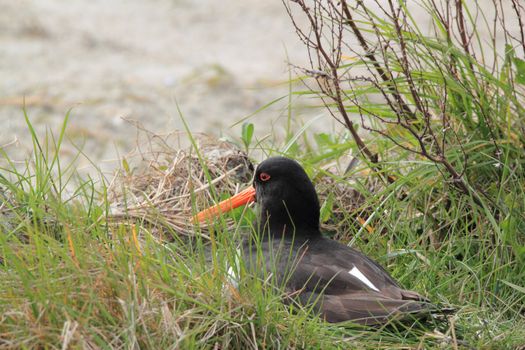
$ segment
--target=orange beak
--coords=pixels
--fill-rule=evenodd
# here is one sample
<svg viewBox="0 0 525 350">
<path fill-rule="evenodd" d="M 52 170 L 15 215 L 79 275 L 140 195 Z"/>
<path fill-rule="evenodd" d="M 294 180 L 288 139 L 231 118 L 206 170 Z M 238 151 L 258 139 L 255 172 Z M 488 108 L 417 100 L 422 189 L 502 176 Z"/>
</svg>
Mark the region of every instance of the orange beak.
<svg viewBox="0 0 525 350">
<path fill-rule="evenodd" d="M 214 206 L 208 208 L 200 212 L 193 217 L 193 223 L 202 222 L 211 219 L 218 216 L 223 213 L 230 211 L 238 207 L 255 201 L 255 189 L 252 185 L 244 190 L 232 197 L 226 200 L 222 201 L 218 204 Z"/>
</svg>

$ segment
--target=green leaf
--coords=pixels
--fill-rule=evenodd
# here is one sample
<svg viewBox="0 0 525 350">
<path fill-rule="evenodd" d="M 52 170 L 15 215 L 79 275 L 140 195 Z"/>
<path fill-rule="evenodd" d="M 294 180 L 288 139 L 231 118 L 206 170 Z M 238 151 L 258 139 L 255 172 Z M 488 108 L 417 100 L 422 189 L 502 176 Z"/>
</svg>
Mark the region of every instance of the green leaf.
<svg viewBox="0 0 525 350">
<path fill-rule="evenodd" d="M 129 164 L 125 158 L 123 158 L 122 161 L 122 165 L 127 175 L 130 175 L 131 174 Z"/>
<path fill-rule="evenodd" d="M 334 196 L 332 192 L 331 191 L 328 195 L 321 208 L 320 211 L 321 222 L 325 222 L 329 220 L 333 211 Z"/>
<path fill-rule="evenodd" d="M 246 122 L 242 124 L 242 139 L 244 144 L 246 148 L 248 148 L 251 142 L 253 135 L 254 131 L 254 127 L 253 123 L 250 123 Z"/>
<path fill-rule="evenodd" d="M 505 284 L 522 293 L 525 293 L 525 287 L 521 286 L 519 286 L 510 282 L 504 280 L 500 280 Z"/>
<path fill-rule="evenodd" d="M 521 84 L 524 84 L 525 86 L 525 60 L 520 59 L 516 57 L 513 59 L 516 69 L 516 81 Z"/>
</svg>

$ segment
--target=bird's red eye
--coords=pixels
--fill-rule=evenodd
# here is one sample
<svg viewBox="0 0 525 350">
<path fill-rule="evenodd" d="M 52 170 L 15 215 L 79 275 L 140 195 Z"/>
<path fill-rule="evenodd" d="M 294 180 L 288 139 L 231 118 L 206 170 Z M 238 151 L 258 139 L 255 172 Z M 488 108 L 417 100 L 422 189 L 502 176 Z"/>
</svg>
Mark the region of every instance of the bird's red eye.
<svg viewBox="0 0 525 350">
<path fill-rule="evenodd" d="M 261 181 L 265 182 L 266 181 L 267 181 L 272 177 L 268 174 L 263 172 L 264 173 L 260 173 L 259 177 Z"/>
</svg>

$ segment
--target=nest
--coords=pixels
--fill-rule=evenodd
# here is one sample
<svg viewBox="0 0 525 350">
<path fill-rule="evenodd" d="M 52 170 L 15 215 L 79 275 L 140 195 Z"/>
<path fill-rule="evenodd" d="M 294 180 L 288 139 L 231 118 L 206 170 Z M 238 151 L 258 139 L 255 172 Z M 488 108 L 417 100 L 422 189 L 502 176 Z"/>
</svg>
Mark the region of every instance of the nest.
<svg viewBox="0 0 525 350">
<path fill-rule="evenodd" d="M 109 200 L 111 207 L 110 221 L 129 225 L 130 219 L 139 221 L 142 227 L 153 228 L 156 236 L 163 241 L 173 239 L 173 234 L 192 237 L 197 232 L 206 239 L 209 228 L 207 224 L 201 224 L 198 232 L 192 218 L 196 209 L 203 209 L 216 202 L 217 194 L 224 196 L 232 196 L 248 185 L 252 179 L 254 168 L 247 155 L 232 143 L 218 140 L 205 135 L 192 135 L 197 138 L 195 144 L 181 147 L 180 136 L 186 134 L 174 133 L 164 136 L 154 134 L 144 129 L 139 124 L 138 129 L 142 135 L 146 135 L 146 142 L 138 143 L 143 145 L 144 150 L 140 147 L 130 156 L 139 160 L 137 165 L 132 169 L 125 159 L 123 168 L 117 174 L 109 189 Z M 316 177 L 314 181 L 321 203 L 331 202 L 330 217 L 321 224 L 323 231 L 327 232 L 337 239 L 347 240 L 352 233 L 363 227 L 366 219 L 373 210 L 367 206 L 366 197 L 352 186 L 352 181 L 344 176 L 330 176 L 338 171 L 325 168 L 324 175 Z M 379 185 L 367 177 L 365 181 L 372 192 Z M 233 221 L 225 219 L 229 228 L 233 228 Z M 365 225 L 368 231 L 370 227 Z"/>
<path fill-rule="evenodd" d="M 229 142 L 221 141 L 202 135 L 193 135 L 198 145 L 196 150 L 192 145 L 182 149 L 175 149 L 172 145 L 178 143 L 169 141 L 175 135 L 178 139 L 179 134 L 171 134 L 165 137 L 149 134 L 147 141 L 147 152 L 143 152 L 139 146 L 134 156 L 139 155 L 139 164 L 132 169 L 125 158 L 123 168 L 116 175 L 109 188 L 109 201 L 111 205 L 111 214 L 109 218 L 114 223 L 129 223 L 130 219 L 134 219 L 154 230 L 160 240 L 169 240 L 174 237 L 169 232 L 179 235 L 192 236 L 196 232 L 192 217 L 195 208 L 205 208 L 215 201 L 218 195 L 234 195 L 251 180 L 253 173 L 253 166 L 245 153 Z M 207 238 L 208 224 L 200 224 L 200 236 Z M 228 225 L 233 226 L 233 222 L 227 221 Z"/>
<path fill-rule="evenodd" d="M 316 181 L 316 187 L 319 197 L 320 203 L 331 203 L 330 217 L 320 223 L 322 231 L 330 234 L 334 239 L 343 240 L 348 240 L 351 235 L 363 224 L 372 210 L 367 205 L 365 196 L 353 187 L 350 180 L 335 180 L 333 176 L 324 175 Z"/>
</svg>

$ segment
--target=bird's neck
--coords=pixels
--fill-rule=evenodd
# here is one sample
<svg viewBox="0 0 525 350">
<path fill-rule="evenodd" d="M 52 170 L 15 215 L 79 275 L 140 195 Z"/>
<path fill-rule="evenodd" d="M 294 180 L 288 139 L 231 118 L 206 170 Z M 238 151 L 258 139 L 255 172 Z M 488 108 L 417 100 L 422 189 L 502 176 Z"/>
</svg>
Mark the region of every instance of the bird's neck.
<svg viewBox="0 0 525 350">
<path fill-rule="evenodd" d="M 272 236 L 279 237 L 297 237 L 299 236 L 312 237 L 321 235 L 319 228 L 319 214 L 301 211 L 301 215 L 292 215 L 294 214 L 287 211 L 282 211 L 270 210 L 263 208 L 261 213 L 259 225 L 259 232 L 263 232 Z"/>
</svg>

